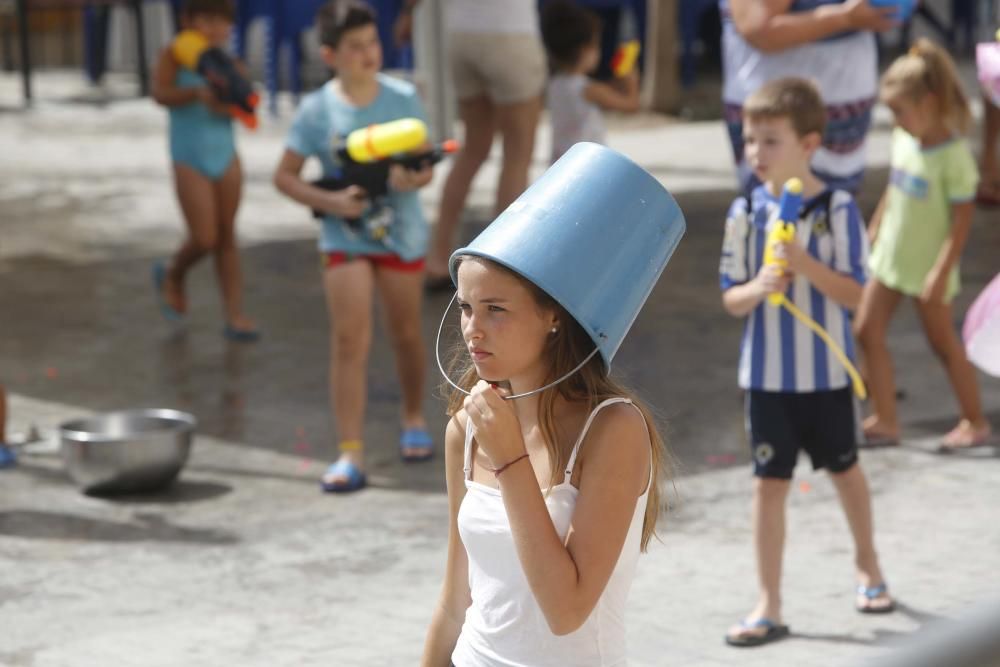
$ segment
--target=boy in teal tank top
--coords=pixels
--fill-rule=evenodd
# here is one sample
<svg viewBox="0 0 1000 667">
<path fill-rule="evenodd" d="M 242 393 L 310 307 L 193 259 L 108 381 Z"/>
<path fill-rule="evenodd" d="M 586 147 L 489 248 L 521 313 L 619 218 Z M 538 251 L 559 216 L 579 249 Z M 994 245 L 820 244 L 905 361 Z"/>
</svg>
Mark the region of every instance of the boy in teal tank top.
<svg viewBox="0 0 1000 667">
<path fill-rule="evenodd" d="M 231 118 L 225 105 L 218 100 L 201 75 L 179 64 L 168 46 L 161 54 L 156 69 L 153 88 L 153 98 L 169 110 L 169 142 L 176 192 L 189 235 L 168 264 L 158 263 L 153 268 L 154 284 L 162 313 L 169 321 L 181 321 L 186 313 L 185 278 L 190 268 L 209 253 L 214 257 L 225 314 L 224 336 L 231 341 L 250 342 L 260 337 L 256 327 L 243 313 L 241 268 L 235 233 L 235 220 L 242 189 L 242 170 L 236 151 Z M 233 0 L 186 0 L 181 15 L 183 28 L 200 32 L 213 48 L 227 44 L 235 15 Z"/>
</svg>

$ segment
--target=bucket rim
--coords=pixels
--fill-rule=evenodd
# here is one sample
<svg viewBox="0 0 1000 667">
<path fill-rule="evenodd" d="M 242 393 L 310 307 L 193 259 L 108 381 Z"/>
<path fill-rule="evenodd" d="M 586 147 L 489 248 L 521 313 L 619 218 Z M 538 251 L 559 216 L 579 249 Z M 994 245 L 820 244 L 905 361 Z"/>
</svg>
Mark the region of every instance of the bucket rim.
<svg viewBox="0 0 1000 667">
<path fill-rule="evenodd" d="M 531 283 L 560 305 L 589 336 L 594 344 L 598 349 L 606 371 L 610 371 L 612 360 L 608 358 L 605 348 L 605 344 L 608 340 L 607 335 L 582 322 L 580 317 L 558 298 L 553 293 L 549 286 L 541 284 L 546 281 L 537 279 L 521 269 L 504 260 L 489 253 L 466 246 L 457 250 L 452 255 L 449 261 L 449 271 L 456 286 L 456 292 L 458 283 L 457 274 L 457 262 L 460 257 L 465 256 L 477 257 L 491 261 L 510 271 Z"/>
</svg>

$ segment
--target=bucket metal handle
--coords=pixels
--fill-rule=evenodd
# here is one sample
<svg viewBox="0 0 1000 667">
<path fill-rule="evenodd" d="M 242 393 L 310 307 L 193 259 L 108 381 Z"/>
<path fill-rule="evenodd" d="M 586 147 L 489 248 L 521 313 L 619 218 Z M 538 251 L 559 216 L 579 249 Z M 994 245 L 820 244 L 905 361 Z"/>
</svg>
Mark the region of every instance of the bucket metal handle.
<svg viewBox="0 0 1000 667">
<path fill-rule="evenodd" d="M 457 385 L 448 375 L 443 366 L 440 354 L 440 342 L 444 324 L 451 307 L 457 299 L 457 290 L 445 310 L 438 328 L 435 344 L 435 355 L 439 371 L 446 381 L 455 389 L 468 396 L 470 392 Z M 581 362 L 574 368 L 558 379 L 542 387 L 523 393 L 502 397 L 506 400 L 514 400 L 538 394 L 564 381 L 581 369 L 598 353 L 599 349 L 596 345 L 594 350 Z"/>
</svg>

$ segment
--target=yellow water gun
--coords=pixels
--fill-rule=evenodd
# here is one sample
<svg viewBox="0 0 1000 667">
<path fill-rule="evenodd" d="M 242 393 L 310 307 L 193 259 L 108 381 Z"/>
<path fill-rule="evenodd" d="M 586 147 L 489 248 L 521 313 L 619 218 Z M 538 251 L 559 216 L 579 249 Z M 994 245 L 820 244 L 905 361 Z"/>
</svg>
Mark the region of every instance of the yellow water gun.
<svg viewBox="0 0 1000 667">
<path fill-rule="evenodd" d="M 798 178 L 792 178 L 785 183 L 779 205 L 778 219 L 769 231 L 764 253 L 764 265 L 777 265 L 784 271 L 787 267 L 787 260 L 775 252 L 778 243 L 794 243 L 796 226 L 802 201 L 803 184 Z M 855 394 L 862 399 L 867 398 L 867 392 L 860 374 L 843 351 L 822 327 L 793 304 L 783 292 L 773 292 L 766 297 L 771 305 L 784 307 L 791 315 L 821 338 L 845 369 L 851 379 Z"/>
<path fill-rule="evenodd" d="M 328 176 L 313 182 L 318 187 L 329 190 L 341 190 L 353 185 L 360 186 L 365 192 L 365 198 L 370 200 L 375 208 L 389 192 L 388 182 L 391 165 L 399 165 L 411 171 L 418 171 L 426 166 L 432 166 L 459 149 L 459 143 L 453 139 L 432 145 L 428 143 L 428 131 L 424 122 L 416 118 L 404 118 L 359 128 L 351 132 L 345 139 L 337 138 L 333 146 L 335 159 L 340 165 L 340 174 Z M 363 216 L 359 218 L 345 220 L 352 229 L 359 230 L 366 219 L 369 226 L 369 234 L 378 241 L 388 233 L 387 227 L 373 222 L 373 216 Z M 323 211 L 313 210 L 313 216 L 323 218 Z"/>
<path fill-rule="evenodd" d="M 424 146 L 428 135 L 426 124 L 417 118 L 404 118 L 383 123 L 370 125 L 352 132 L 347 136 L 344 148 L 352 161 L 362 164 L 376 162 L 395 155 L 412 152 Z"/>
<path fill-rule="evenodd" d="M 640 44 L 639 40 L 634 39 L 621 43 L 616 50 L 611 60 L 610 65 L 615 76 L 620 78 L 626 76 L 632 71 L 634 67 L 640 52 Z"/>
</svg>

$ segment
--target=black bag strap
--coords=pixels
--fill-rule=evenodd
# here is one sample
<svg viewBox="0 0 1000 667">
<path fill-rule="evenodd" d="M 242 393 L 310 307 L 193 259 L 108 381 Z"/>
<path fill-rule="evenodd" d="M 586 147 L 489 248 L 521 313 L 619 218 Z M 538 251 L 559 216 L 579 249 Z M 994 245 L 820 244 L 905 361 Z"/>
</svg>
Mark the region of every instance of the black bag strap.
<svg viewBox="0 0 1000 667">
<path fill-rule="evenodd" d="M 818 196 L 809 201 L 807 205 L 803 206 L 800 210 L 798 220 L 801 221 L 807 218 L 811 213 L 820 208 L 825 208 L 826 214 L 828 221 L 831 215 L 832 199 L 834 191 L 828 188 Z M 746 195 L 742 195 L 746 208 L 748 219 L 752 213 L 752 203 L 750 197 Z"/>
</svg>

